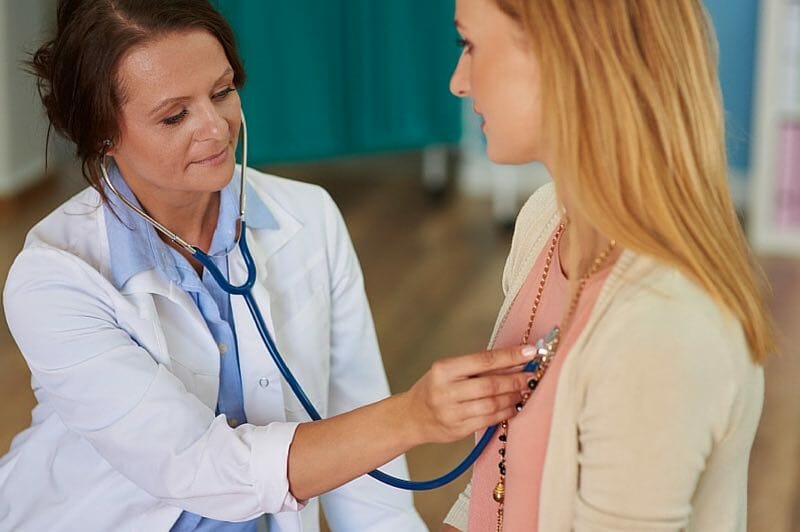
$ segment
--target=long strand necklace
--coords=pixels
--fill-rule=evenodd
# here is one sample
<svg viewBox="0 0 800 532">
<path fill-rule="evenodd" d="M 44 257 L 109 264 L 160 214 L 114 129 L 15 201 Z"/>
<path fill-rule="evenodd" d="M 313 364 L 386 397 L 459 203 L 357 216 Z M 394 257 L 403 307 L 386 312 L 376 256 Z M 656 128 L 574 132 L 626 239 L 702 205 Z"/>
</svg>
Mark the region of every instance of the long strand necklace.
<svg viewBox="0 0 800 532">
<path fill-rule="evenodd" d="M 528 382 L 528 389 L 523 395 L 520 402 L 516 406 L 516 411 L 520 412 L 545 374 L 556 352 L 561 336 L 562 328 L 555 326 L 545 336 L 537 341 L 535 345 L 537 352 L 534 359 L 534 368 L 531 377 Z M 506 448 L 508 436 L 508 420 L 503 420 L 500 425 L 500 433 L 498 437 L 500 443 L 498 469 L 499 467 L 499 479 L 492 493 L 493 500 L 498 503 L 496 532 L 502 532 L 503 527 L 506 467 Z M 532 306 L 531 312 L 528 324 L 522 338 L 522 343 L 527 344 L 542 297 L 556 251 L 561 237 L 567 225 L 562 222 L 556 230 L 547 252 L 543 271 Z M 615 248 L 616 242 L 612 239 L 607 248 L 596 257 L 589 271 L 579 279 L 576 291 L 566 312 L 562 325 L 564 331 L 574 315 L 581 295 L 590 278 L 601 268 Z"/>
</svg>

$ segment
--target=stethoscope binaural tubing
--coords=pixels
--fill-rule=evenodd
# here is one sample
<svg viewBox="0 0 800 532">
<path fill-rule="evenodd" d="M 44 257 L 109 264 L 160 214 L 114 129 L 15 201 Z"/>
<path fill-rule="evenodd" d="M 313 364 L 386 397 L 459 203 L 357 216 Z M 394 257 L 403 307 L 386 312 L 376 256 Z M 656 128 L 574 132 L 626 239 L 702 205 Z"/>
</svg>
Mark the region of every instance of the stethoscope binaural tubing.
<svg viewBox="0 0 800 532">
<path fill-rule="evenodd" d="M 101 172 L 105 183 L 114 194 L 128 207 L 144 219 L 171 241 L 188 251 L 208 271 L 223 290 L 232 295 L 239 295 L 244 298 L 255 324 L 271 358 L 299 401 L 312 420 L 322 420 L 321 416 L 285 362 L 265 324 L 262 314 L 251 292 L 257 277 L 256 265 L 248 246 L 246 234 L 246 224 L 244 220 L 246 171 L 247 167 L 247 135 L 245 118 L 242 111 L 242 154 L 238 243 L 247 271 L 247 278 L 241 285 L 234 285 L 228 281 L 207 253 L 186 241 L 153 218 L 119 192 L 109 177 L 104 162 L 100 164 Z M 401 489 L 413 491 L 422 491 L 434 489 L 445 485 L 455 480 L 471 467 L 486 447 L 497 430 L 497 426 L 492 426 L 487 428 L 470 453 L 451 471 L 439 477 L 425 481 L 414 481 L 398 478 L 378 470 L 371 471 L 367 474 L 385 484 Z M 528 363 L 522 371 L 531 372 L 537 369 L 539 363 L 535 360 Z"/>
</svg>

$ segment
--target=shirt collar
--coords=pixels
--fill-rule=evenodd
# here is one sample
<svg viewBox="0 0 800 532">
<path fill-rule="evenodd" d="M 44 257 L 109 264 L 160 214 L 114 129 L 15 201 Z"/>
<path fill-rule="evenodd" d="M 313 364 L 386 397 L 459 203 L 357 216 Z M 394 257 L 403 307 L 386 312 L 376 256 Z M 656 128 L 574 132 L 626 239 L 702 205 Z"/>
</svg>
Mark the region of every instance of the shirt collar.
<svg viewBox="0 0 800 532">
<path fill-rule="evenodd" d="M 249 182 L 245 182 L 245 200 L 246 212 L 245 219 L 248 227 L 252 229 L 263 229 L 278 230 L 280 226 L 275 217 Z M 227 187 L 223 191 L 223 195 L 227 196 L 231 202 L 232 214 L 233 217 L 238 216 L 238 204 L 241 174 L 241 165 L 237 164 L 235 168 L 233 178 Z"/>
<path fill-rule="evenodd" d="M 111 278 L 115 287 L 120 290 L 132 276 L 153 269 L 163 272 L 170 281 L 179 283 L 183 277 L 178 270 L 175 257 L 168 246 L 160 239 L 156 231 L 150 224 L 124 204 L 111 190 L 107 190 L 108 204 L 103 205 L 109 247 Z M 212 241 L 211 254 L 218 253 L 233 245 L 238 208 L 240 168 L 237 164 L 232 181 L 220 192 L 220 214 Z M 249 229 L 279 229 L 279 223 L 249 183 L 246 185 L 246 222 Z M 136 206 L 141 206 L 116 167 L 113 163 L 108 170 L 110 180 L 119 193 Z"/>
</svg>

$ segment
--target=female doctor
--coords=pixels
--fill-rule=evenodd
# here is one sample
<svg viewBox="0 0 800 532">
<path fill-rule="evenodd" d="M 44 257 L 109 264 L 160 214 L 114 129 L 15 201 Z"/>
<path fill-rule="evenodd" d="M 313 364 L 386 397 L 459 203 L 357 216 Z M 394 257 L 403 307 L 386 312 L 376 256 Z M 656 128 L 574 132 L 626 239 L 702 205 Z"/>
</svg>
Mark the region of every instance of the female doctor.
<svg viewBox="0 0 800 532">
<path fill-rule="evenodd" d="M 119 193 L 167 228 L 206 251 L 230 281 L 242 282 L 244 264 L 236 242 L 240 168 L 234 162 L 241 121 L 239 96 L 245 76 L 228 25 L 207 2 L 196 0 L 60 0 L 56 36 L 35 53 L 32 64 L 51 125 L 74 143 L 90 187 L 67 202 L 34 227 L 10 272 L 3 296 L 8 325 L 30 368 L 36 401 L 31 427 L 17 436 L 0 464 L 0 530 L 254 530 L 265 513 L 270 531 L 318 531 L 318 494 L 333 530 L 425 530 L 408 494 L 359 476 L 391 460 L 387 472 L 406 475 L 402 453 L 419 443 L 452 441 L 511 416 L 527 381 L 523 374 L 499 375 L 494 372 L 524 363 L 531 350 L 510 349 L 441 360 L 407 392 L 389 397 L 359 266 L 339 212 L 322 189 L 251 171 L 247 191 L 247 234 L 259 274 L 253 293 L 285 358 L 327 421 L 310 422 L 278 376 L 241 298 L 227 295 L 195 259 L 126 206 L 103 180 L 104 174 Z"/>
</svg>

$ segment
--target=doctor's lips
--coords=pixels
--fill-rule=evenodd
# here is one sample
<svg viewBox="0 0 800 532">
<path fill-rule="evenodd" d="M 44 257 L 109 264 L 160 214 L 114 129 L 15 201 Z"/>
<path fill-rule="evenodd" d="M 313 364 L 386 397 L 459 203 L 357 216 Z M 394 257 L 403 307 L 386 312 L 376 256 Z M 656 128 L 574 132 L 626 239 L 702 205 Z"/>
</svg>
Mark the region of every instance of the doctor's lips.
<svg viewBox="0 0 800 532">
<path fill-rule="evenodd" d="M 225 146 L 221 151 L 214 153 L 203 159 L 193 161 L 189 164 L 197 164 L 203 166 L 214 166 L 218 165 L 222 163 L 227 159 L 229 146 Z"/>
</svg>

